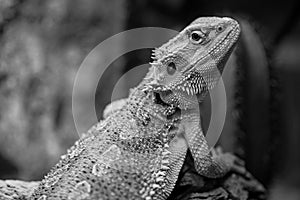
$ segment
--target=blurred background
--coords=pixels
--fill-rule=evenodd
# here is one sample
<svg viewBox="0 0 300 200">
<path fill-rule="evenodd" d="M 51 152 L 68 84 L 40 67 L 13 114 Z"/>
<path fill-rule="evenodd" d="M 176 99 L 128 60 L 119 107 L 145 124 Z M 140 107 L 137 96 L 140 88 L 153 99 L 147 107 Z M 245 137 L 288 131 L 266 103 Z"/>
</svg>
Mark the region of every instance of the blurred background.
<svg viewBox="0 0 300 200">
<path fill-rule="evenodd" d="M 179 31 L 198 16 L 232 16 L 242 24 L 243 33 L 235 52 L 227 64 L 232 66 L 223 73 L 228 99 L 228 111 L 225 126 L 219 143 L 227 151 L 234 152 L 244 158 L 248 170 L 269 189 L 269 199 L 300 199 L 300 21 L 300 2 L 296 0 L 287 0 L 283 2 L 267 0 L 238 1 L 228 0 L 221 1 L 211 0 L 127 0 L 9 0 L 0 0 L 0 179 L 40 180 L 43 176 L 78 138 L 72 116 L 72 87 L 77 70 L 87 54 L 102 41 L 115 34 L 128 29 L 149 26 L 169 28 Z M 99 85 L 95 96 L 96 108 L 99 118 L 105 106 L 111 99 L 112 91 L 121 76 L 133 67 L 150 61 L 151 48 L 131 52 L 117 59 L 105 73 L 101 81 L 105 83 L 105 87 Z M 117 99 L 128 95 L 128 89 L 138 83 L 145 73 L 141 72 L 130 77 L 119 87 Z M 208 123 L 210 117 L 205 117 L 204 123 Z M 82 96 L 87 93 L 82 86 Z M 86 84 L 92 81 L 87 78 Z"/>
</svg>

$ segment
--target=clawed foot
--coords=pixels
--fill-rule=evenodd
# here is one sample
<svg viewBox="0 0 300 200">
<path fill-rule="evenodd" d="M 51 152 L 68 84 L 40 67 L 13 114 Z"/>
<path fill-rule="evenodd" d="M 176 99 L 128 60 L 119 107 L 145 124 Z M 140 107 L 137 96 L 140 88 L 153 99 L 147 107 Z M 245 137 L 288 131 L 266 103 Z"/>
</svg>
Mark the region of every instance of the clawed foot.
<svg viewBox="0 0 300 200">
<path fill-rule="evenodd" d="M 236 156 L 230 153 L 224 153 L 220 146 L 216 148 L 211 150 L 212 156 L 222 160 L 229 167 L 232 172 L 237 173 L 244 176 L 248 177 L 251 175 L 246 171 L 245 167 L 245 163 L 243 160 Z"/>
</svg>

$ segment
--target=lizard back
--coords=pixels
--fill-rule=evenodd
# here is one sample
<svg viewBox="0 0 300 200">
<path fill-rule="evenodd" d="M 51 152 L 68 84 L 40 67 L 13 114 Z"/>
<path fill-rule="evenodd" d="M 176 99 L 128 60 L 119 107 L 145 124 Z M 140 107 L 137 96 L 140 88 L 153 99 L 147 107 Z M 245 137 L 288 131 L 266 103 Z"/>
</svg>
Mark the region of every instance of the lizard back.
<svg viewBox="0 0 300 200">
<path fill-rule="evenodd" d="M 175 183 L 180 167 L 170 169 L 170 164 L 177 162 L 175 165 L 181 166 L 185 156 L 185 151 L 183 151 L 181 161 L 170 155 L 169 144 L 175 135 L 169 132 L 172 122 L 168 121 L 164 113 L 167 108 L 161 105 L 153 103 L 153 94 L 142 91 L 142 84 L 138 87 L 133 89 L 125 105 L 119 110 L 113 113 L 106 119 L 98 123 L 94 126 L 78 141 L 69 149 L 67 154 L 63 156 L 59 162 L 45 177 L 30 199 L 141 199 L 156 195 L 163 197 L 165 192 L 170 193 L 165 186 L 170 184 L 165 178 L 174 172 L 175 181 L 171 182 L 172 188 Z"/>
</svg>

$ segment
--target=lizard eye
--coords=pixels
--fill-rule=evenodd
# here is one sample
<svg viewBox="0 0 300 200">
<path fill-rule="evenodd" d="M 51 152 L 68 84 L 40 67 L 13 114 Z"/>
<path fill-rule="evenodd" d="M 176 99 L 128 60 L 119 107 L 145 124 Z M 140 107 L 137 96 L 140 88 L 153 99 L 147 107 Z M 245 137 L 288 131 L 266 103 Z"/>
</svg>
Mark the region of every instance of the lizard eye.
<svg viewBox="0 0 300 200">
<path fill-rule="evenodd" d="M 170 62 L 167 66 L 167 72 L 169 75 L 173 75 L 174 74 L 176 70 L 176 66 L 174 62 Z"/>
<path fill-rule="evenodd" d="M 194 43 L 198 44 L 202 42 L 204 40 L 204 36 L 202 32 L 200 31 L 193 31 L 190 36 L 190 40 Z"/>
<path fill-rule="evenodd" d="M 224 30 L 224 26 L 220 25 L 217 27 L 217 32 L 222 32 Z"/>
</svg>

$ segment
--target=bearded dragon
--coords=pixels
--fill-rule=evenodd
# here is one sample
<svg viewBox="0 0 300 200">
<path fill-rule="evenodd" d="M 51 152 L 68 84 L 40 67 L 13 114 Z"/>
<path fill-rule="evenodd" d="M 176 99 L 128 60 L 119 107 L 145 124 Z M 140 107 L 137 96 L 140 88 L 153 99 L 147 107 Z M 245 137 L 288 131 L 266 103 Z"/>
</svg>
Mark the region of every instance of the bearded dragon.
<svg viewBox="0 0 300 200">
<path fill-rule="evenodd" d="M 128 98 L 117 102 L 118 106 L 113 106 L 105 112 L 106 118 L 95 125 L 76 142 L 44 178 L 29 198 L 41 200 L 60 199 L 143 199 L 147 200 L 156 199 L 167 200 L 175 185 L 188 148 L 190 149 L 195 160 L 198 172 L 209 177 L 218 177 L 224 175 L 230 168 L 232 163 L 222 164 L 224 160 L 217 161 L 210 157 L 201 128 L 196 123 L 198 117 L 193 106 L 197 103 L 187 94 L 192 92 L 204 96 L 206 92 L 203 88 L 210 88 L 217 81 L 217 77 L 211 82 L 195 81 L 199 84 L 190 85 L 193 75 L 188 76 L 188 72 L 197 71 L 203 77 L 213 76 L 214 70 L 209 70 L 213 62 L 221 69 L 237 40 L 240 31 L 238 23 L 234 20 L 229 18 L 206 17 L 196 19 L 193 23 L 181 31 L 177 36 L 161 47 L 155 50 L 155 61 L 151 65 L 148 73 L 141 83 L 131 91 Z M 172 86 L 180 86 L 180 82 L 186 88 L 170 93 Z M 198 65 L 206 66 L 207 70 L 201 71 Z M 181 118 L 176 115 L 177 111 L 182 111 Z M 212 59 L 205 59 L 207 54 L 212 55 Z M 179 72 L 187 76 L 176 76 Z M 170 74 L 174 74 L 173 78 Z"/>
</svg>

